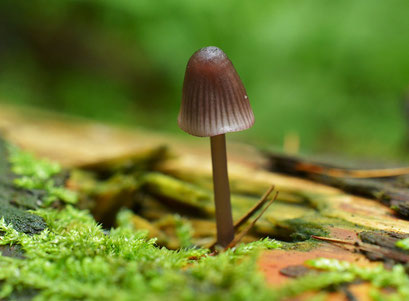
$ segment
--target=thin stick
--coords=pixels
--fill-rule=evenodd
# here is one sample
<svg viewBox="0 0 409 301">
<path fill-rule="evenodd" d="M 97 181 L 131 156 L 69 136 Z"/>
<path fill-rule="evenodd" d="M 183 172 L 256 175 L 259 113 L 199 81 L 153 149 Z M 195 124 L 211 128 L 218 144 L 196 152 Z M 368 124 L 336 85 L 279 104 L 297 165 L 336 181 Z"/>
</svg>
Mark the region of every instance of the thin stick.
<svg viewBox="0 0 409 301">
<path fill-rule="evenodd" d="M 322 237 L 314 235 L 311 235 L 311 237 L 318 240 L 330 242 L 337 243 L 353 245 L 359 244 L 359 242 L 357 241 L 351 241 L 343 240 L 332 238 Z"/>
<path fill-rule="evenodd" d="M 244 215 L 237 221 L 234 224 L 234 230 L 236 234 L 240 226 L 247 222 L 254 214 L 254 213 L 262 207 L 266 202 L 272 191 L 273 191 L 275 187 L 273 184 L 265 193 L 257 203 Z M 217 240 L 213 240 L 206 248 L 213 249 L 217 243 Z"/>
<path fill-rule="evenodd" d="M 376 245 L 374 245 L 357 241 L 349 241 L 323 237 L 312 235 L 313 238 L 320 240 L 325 241 L 336 244 L 345 244 L 353 246 L 357 248 L 362 251 L 370 252 L 381 255 L 386 258 L 401 262 L 405 262 L 405 263 L 409 262 L 409 255 L 402 252 L 391 249 L 386 248 Z"/>
<path fill-rule="evenodd" d="M 275 187 L 273 184 L 265 193 L 259 201 L 244 215 L 237 221 L 234 224 L 234 228 L 237 232 L 237 229 L 248 221 L 254 214 L 257 211 L 265 204 L 268 199 L 269 196 L 275 188 Z"/>
<path fill-rule="evenodd" d="M 225 134 L 210 137 L 211 143 L 211 150 L 213 173 L 214 199 L 215 203 L 216 226 L 217 228 L 217 243 L 224 247 L 228 246 L 230 242 L 234 239 L 234 230 L 230 198 L 230 192 L 227 165 L 226 145 L 225 140 Z"/>
<path fill-rule="evenodd" d="M 235 238 L 225 249 L 226 250 L 233 247 L 238 244 L 241 240 L 250 230 L 260 218 L 266 211 L 273 202 L 274 201 L 275 201 L 277 197 L 279 192 L 277 191 L 274 197 L 275 198 L 272 198 L 258 215 L 243 231 L 238 234 Z"/>
</svg>

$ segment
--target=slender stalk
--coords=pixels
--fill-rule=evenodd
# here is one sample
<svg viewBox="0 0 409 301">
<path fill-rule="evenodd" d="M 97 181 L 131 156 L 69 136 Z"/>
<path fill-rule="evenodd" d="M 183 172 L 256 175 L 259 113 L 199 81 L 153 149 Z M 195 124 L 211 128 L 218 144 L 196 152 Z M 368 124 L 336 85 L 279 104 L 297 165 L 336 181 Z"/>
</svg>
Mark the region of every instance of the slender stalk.
<svg viewBox="0 0 409 301">
<path fill-rule="evenodd" d="M 227 167 L 226 145 L 225 138 L 225 134 L 210 137 L 211 143 L 211 149 L 213 173 L 214 195 L 216 214 L 217 238 L 217 243 L 223 247 L 227 247 L 234 238 L 234 230 L 231 207 L 230 196 L 230 192 Z"/>
</svg>

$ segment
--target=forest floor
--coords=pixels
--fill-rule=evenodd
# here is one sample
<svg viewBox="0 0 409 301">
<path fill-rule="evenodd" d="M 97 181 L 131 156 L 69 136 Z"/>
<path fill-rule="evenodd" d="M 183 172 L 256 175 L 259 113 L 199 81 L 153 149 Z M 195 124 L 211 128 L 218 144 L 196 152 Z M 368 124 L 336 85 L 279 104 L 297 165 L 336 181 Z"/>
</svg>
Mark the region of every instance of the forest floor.
<svg viewBox="0 0 409 301">
<path fill-rule="evenodd" d="M 196 299 L 210 300 L 224 298 L 232 300 L 280 300 L 320 298 L 324 300 L 404 300 L 409 298 L 409 278 L 406 272 L 409 243 L 409 194 L 406 174 L 398 172 L 391 177 L 364 174 L 359 177 L 349 169 L 287 156 L 261 152 L 251 146 L 228 142 L 230 182 L 234 220 L 238 220 L 250 210 L 273 184 L 278 197 L 242 240 L 243 244 L 227 251 L 212 252 L 207 249 L 214 241 L 215 231 L 209 139 L 183 138 L 140 130 L 123 128 L 35 110 L 24 110 L 1 106 L 0 111 L 0 132 L 7 142 L 1 141 L 0 181 L 1 233 L 0 241 L 2 256 L 0 262 L 1 297 L 12 299 L 28 297 L 40 300 L 55 299 L 110 299 L 128 300 L 135 295 L 151 298 Z M 47 160 L 37 160 L 25 151 Z M 77 287 L 75 293 L 67 284 Z M 62 277 L 53 277 L 58 271 Z M 47 276 L 39 277 L 40 271 Z"/>
</svg>

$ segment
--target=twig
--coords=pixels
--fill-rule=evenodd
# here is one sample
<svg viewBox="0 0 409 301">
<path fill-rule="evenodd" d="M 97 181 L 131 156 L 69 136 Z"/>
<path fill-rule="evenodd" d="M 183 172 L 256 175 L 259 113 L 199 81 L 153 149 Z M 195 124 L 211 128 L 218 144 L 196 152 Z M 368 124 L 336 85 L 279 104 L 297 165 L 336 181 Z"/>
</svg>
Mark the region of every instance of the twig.
<svg viewBox="0 0 409 301">
<path fill-rule="evenodd" d="M 234 227 L 235 233 L 237 232 L 240 226 L 244 224 L 253 216 L 255 212 L 261 208 L 266 202 L 267 201 L 269 196 L 275 188 L 275 187 L 276 186 L 272 185 L 255 205 L 245 214 L 237 221 L 234 223 Z M 211 249 L 215 249 L 214 248 L 217 243 L 217 240 L 213 240 L 208 246 L 207 248 Z"/>
<path fill-rule="evenodd" d="M 337 244 L 345 244 L 354 246 L 361 251 L 369 252 L 380 255 L 385 258 L 391 259 L 400 262 L 405 262 L 403 263 L 409 262 L 409 255 L 399 251 L 370 244 L 357 241 L 350 241 L 323 237 L 312 235 L 311 237 L 319 240 Z"/>
<path fill-rule="evenodd" d="M 275 201 L 277 197 L 279 192 L 277 191 L 274 197 L 275 198 L 272 198 L 258 215 L 244 230 L 237 235 L 234 239 L 225 249 L 226 250 L 233 247 L 238 244 L 241 240 L 249 231 L 255 224 L 259 219 L 265 212 L 273 202 L 274 201 Z"/>
<path fill-rule="evenodd" d="M 359 243 L 361 242 L 355 241 L 341 240 L 339 239 L 323 237 L 318 236 L 314 235 L 310 235 L 312 236 L 310 237 L 318 240 L 330 242 L 337 243 L 353 245 L 361 244 Z"/>
<path fill-rule="evenodd" d="M 258 202 L 244 215 L 237 221 L 235 222 L 234 227 L 235 231 L 237 231 L 239 227 L 246 223 L 254 214 L 257 211 L 265 204 L 268 199 L 269 196 L 275 188 L 275 187 L 273 184 L 266 192 Z"/>
</svg>

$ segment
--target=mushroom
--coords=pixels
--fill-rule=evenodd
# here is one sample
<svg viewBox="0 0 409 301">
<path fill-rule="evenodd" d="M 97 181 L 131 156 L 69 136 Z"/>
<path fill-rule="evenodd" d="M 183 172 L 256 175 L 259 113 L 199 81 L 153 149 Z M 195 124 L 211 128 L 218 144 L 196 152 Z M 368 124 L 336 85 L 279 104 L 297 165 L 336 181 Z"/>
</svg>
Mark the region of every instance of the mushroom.
<svg viewBox="0 0 409 301">
<path fill-rule="evenodd" d="M 227 165 L 225 133 L 241 131 L 250 128 L 254 123 L 254 117 L 246 91 L 232 63 L 224 52 L 219 48 L 211 46 L 200 49 L 194 53 L 187 64 L 183 87 L 182 102 L 178 119 L 179 127 L 184 131 L 194 136 L 203 137 L 210 137 L 213 173 L 214 195 L 218 244 L 225 248 L 234 239 L 234 229 L 231 209 L 230 194 Z"/>
</svg>

